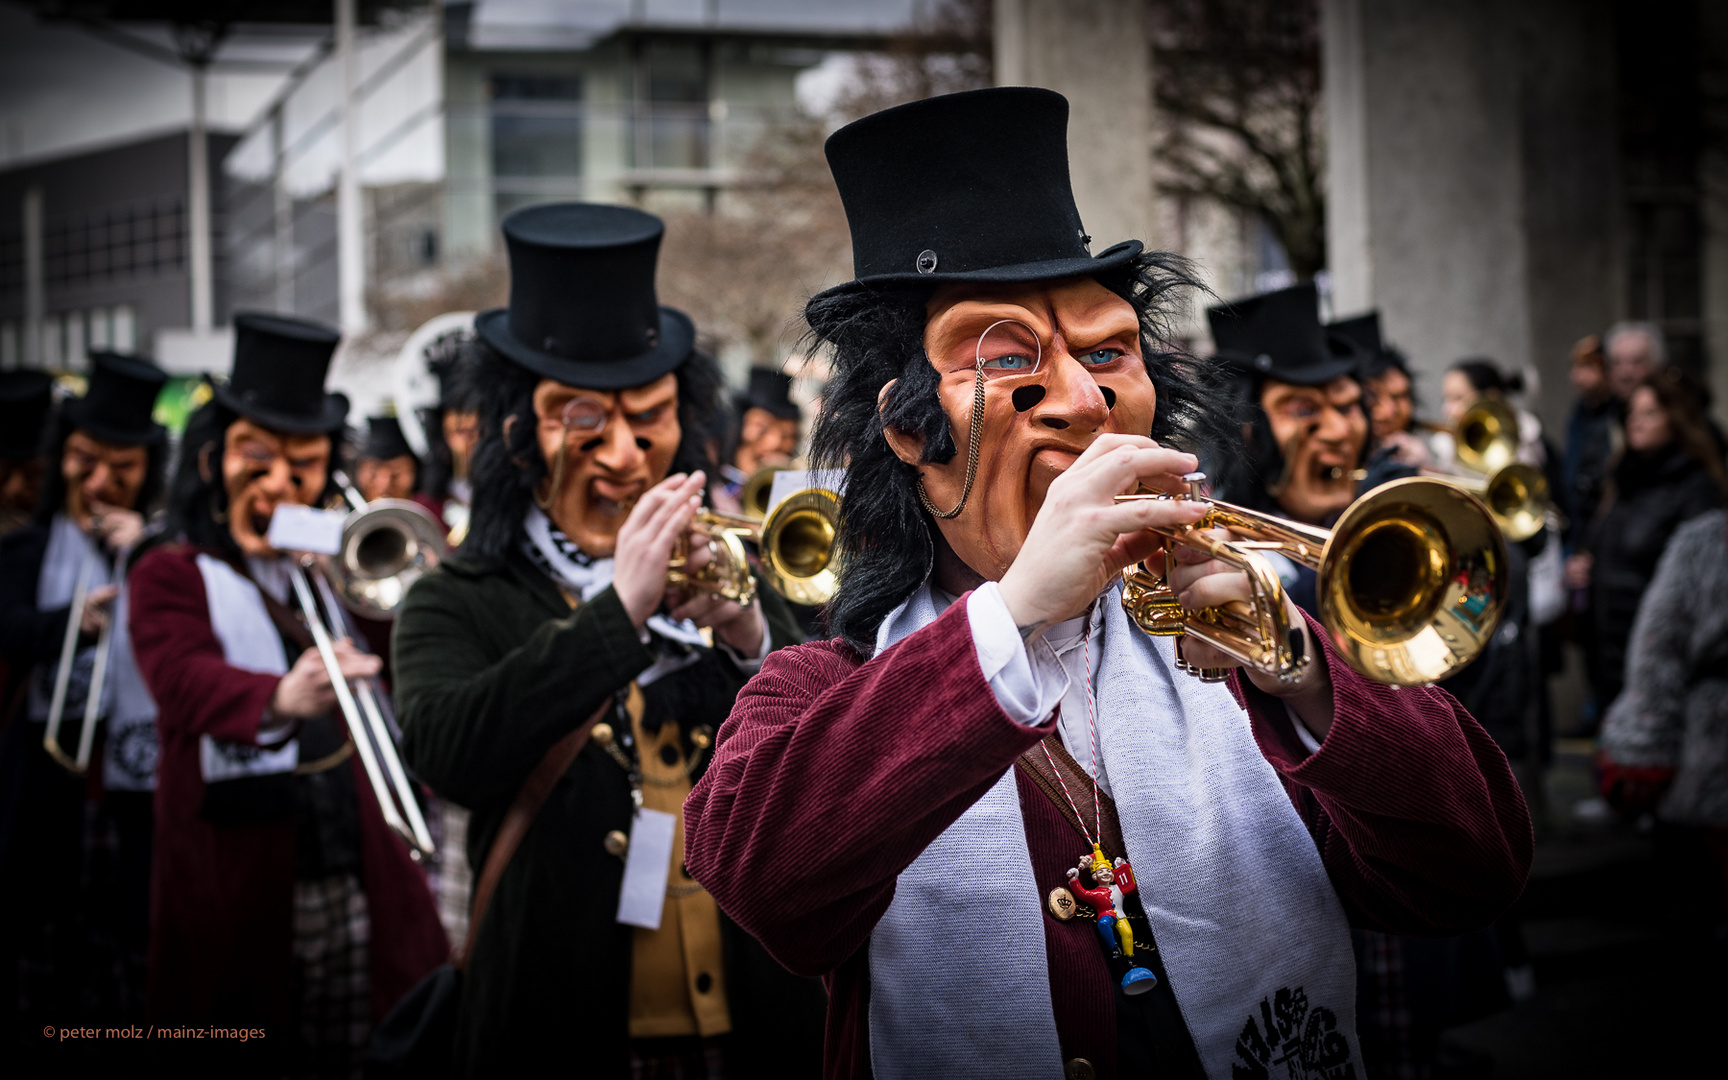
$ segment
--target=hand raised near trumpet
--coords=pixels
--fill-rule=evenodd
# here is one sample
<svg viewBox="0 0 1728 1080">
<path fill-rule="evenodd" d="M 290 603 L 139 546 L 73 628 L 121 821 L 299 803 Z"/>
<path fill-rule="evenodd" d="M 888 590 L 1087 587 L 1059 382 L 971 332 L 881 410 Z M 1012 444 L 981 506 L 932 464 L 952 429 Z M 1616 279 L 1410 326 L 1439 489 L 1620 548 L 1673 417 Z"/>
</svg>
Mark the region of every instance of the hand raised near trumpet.
<svg viewBox="0 0 1728 1080">
<path fill-rule="evenodd" d="M 1079 615 L 1123 568 L 1157 554 L 1163 540 L 1147 529 L 1187 526 L 1205 515 L 1203 505 L 1165 499 L 1115 503 L 1115 496 L 1144 488 L 1172 492 L 1187 490 L 1180 477 L 1198 468 L 1195 456 L 1160 446 L 1149 438 L 1108 433 L 1097 438 L 1048 488 L 1047 494 L 1014 560 L 999 581 L 998 591 L 1026 641 L 1036 640 L 1049 627 Z"/>
<path fill-rule="evenodd" d="M 1259 690 L 1285 699 L 1314 736 L 1324 739 L 1333 715 L 1331 685 L 1324 660 L 1308 664 L 1304 676 L 1296 682 L 1284 682 L 1273 675 L 1245 665 L 1190 635 L 1181 642 L 1182 656 L 1194 668 L 1218 668 L 1245 667 L 1244 674 Z M 1232 602 L 1251 603 L 1252 591 L 1248 576 L 1226 563 L 1209 557 L 1205 552 L 1183 545 L 1175 545 L 1167 577 L 1168 585 L 1184 609 L 1191 612 Z M 1320 657 L 1320 645 L 1316 642 L 1300 609 L 1286 594 L 1285 605 L 1290 626 L 1302 630 L 1305 656 Z M 1228 530 L 1214 529 L 1201 533 L 1224 541 L 1234 538 Z"/>
<path fill-rule="evenodd" d="M 136 544 L 143 534 L 145 526 L 145 518 L 136 511 L 117 507 L 97 501 L 90 501 L 90 534 L 102 542 L 110 552 L 120 552 Z"/>
<path fill-rule="evenodd" d="M 277 717 L 289 719 L 308 719 L 322 715 L 335 708 L 338 700 L 335 689 L 318 650 L 314 647 L 305 650 L 278 683 L 269 705 L 270 711 Z M 378 656 L 361 651 L 346 637 L 334 642 L 333 647 L 340 671 L 347 680 L 377 676 L 383 664 Z"/>
<path fill-rule="evenodd" d="M 666 594 L 668 564 L 677 541 L 687 534 L 700 505 L 704 474 L 700 469 L 690 474 L 673 474 L 651 488 L 638 500 L 618 532 L 614 557 L 613 588 L 629 617 L 639 632 L 662 604 Z"/>
</svg>

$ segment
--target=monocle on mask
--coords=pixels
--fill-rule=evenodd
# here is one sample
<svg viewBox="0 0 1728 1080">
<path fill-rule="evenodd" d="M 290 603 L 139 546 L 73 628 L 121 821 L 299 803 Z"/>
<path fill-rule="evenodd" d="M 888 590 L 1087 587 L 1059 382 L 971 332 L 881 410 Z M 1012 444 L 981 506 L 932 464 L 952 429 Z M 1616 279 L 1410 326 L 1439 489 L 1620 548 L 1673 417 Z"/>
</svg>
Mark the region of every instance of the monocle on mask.
<svg viewBox="0 0 1728 1080">
<path fill-rule="evenodd" d="M 945 512 L 937 509 L 929 497 L 921 476 L 917 478 L 916 487 L 921 505 L 936 518 L 946 520 L 956 518 L 964 509 L 974 484 L 980 457 L 982 428 L 986 404 L 985 383 L 986 364 L 1014 364 L 1000 369 L 1015 374 L 1032 375 L 1037 373 L 1041 364 L 1042 344 L 1031 327 L 1015 319 L 1002 319 L 991 324 L 979 336 L 975 351 L 976 370 L 973 403 L 969 428 L 967 469 L 961 495 L 953 508 Z M 1011 335 L 992 335 L 999 327 L 1016 326 L 1025 329 L 1035 350 L 1029 367 L 1023 367 L 1026 357 L 1016 350 L 1025 348 L 1025 341 L 1015 341 Z"/>
</svg>

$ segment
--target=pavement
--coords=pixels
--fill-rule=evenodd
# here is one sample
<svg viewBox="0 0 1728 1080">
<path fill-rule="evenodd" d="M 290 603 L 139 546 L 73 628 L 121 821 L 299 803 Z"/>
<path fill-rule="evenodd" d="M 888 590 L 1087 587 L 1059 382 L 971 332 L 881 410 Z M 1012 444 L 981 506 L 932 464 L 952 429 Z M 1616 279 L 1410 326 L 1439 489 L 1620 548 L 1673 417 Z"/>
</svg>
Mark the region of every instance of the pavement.
<svg viewBox="0 0 1728 1080">
<path fill-rule="evenodd" d="M 1720 922 L 1702 905 L 1706 887 L 1657 853 L 1668 851 L 1669 839 L 1650 822 L 1628 823 L 1608 815 L 1577 814 L 1575 807 L 1595 796 L 1588 741 L 1562 739 L 1542 785 L 1546 802 L 1532 807 L 1538 823 L 1536 854 L 1529 885 L 1517 909 L 1534 969 L 1534 994 L 1497 1015 L 1446 1032 L 1441 1041 L 1447 1063 L 1436 1080 L 1528 1078 L 1728 1077 L 1723 1035 L 1728 1032 L 1728 981 L 1721 976 L 1728 959 Z"/>
</svg>

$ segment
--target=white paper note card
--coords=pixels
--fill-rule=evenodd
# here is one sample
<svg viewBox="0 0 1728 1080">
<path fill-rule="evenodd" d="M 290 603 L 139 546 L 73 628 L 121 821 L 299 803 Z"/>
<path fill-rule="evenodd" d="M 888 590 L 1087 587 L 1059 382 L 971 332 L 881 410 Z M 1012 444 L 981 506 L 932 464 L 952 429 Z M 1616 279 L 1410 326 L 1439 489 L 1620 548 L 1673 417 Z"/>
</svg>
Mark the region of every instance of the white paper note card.
<svg viewBox="0 0 1728 1080">
<path fill-rule="evenodd" d="M 637 811 L 629 840 L 617 918 L 620 923 L 656 930 L 660 927 L 677 820 L 675 815 L 643 807 Z"/>
<path fill-rule="evenodd" d="M 266 538 L 270 546 L 280 551 L 308 552 L 313 554 L 334 555 L 340 551 L 343 526 L 347 515 L 338 511 L 330 511 L 294 504 L 281 504 L 274 511 Z"/>
</svg>

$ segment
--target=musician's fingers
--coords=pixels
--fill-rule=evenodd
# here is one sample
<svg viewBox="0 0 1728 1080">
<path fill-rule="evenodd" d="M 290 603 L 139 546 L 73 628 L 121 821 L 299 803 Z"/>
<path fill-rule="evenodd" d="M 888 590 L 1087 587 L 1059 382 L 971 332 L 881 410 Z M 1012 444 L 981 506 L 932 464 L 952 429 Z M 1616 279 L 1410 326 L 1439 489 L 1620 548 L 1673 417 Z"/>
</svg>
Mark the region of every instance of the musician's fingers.
<svg viewBox="0 0 1728 1080">
<path fill-rule="evenodd" d="M 1180 602 L 1184 608 L 1191 611 L 1218 606 L 1231 601 L 1250 601 L 1252 594 L 1248 577 L 1244 573 L 1227 570 L 1224 572 L 1209 574 L 1191 582 L 1177 593 Z"/>
<path fill-rule="evenodd" d="M 86 595 L 86 607 L 100 609 L 111 603 L 118 596 L 119 590 L 118 586 L 112 585 L 104 585 L 90 590 Z"/>
<path fill-rule="evenodd" d="M 1195 668 L 1228 669 L 1242 666 L 1238 660 L 1191 636 L 1182 638 L 1180 648 L 1182 657 L 1189 666 Z"/>
</svg>

